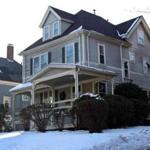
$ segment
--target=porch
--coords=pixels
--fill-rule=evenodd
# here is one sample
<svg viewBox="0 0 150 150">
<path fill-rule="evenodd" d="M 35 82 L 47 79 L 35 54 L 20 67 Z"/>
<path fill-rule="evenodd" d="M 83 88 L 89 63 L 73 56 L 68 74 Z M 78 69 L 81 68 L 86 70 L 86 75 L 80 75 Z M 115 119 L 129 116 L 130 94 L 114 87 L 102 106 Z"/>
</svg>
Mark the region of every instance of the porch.
<svg viewBox="0 0 150 150">
<path fill-rule="evenodd" d="M 104 95 L 102 94 L 110 92 L 113 94 L 114 86 L 114 81 L 115 73 L 111 71 L 103 69 L 96 69 L 91 67 L 75 65 L 52 65 L 52 64 L 31 78 L 30 82 L 22 84 L 12 89 L 11 90 L 15 101 L 15 95 L 18 94 L 22 94 L 27 96 L 24 96 L 24 97 L 30 99 L 30 104 L 43 103 L 51 103 L 54 107 L 54 109 L 71 109 L 72 105 L 76 98 L 78 98 L 81 94 L 88 93 L 92 93 Z M 109 87 L 110 91 L 108 91 L 108 85 L 109 83 Z"/>
</svg>

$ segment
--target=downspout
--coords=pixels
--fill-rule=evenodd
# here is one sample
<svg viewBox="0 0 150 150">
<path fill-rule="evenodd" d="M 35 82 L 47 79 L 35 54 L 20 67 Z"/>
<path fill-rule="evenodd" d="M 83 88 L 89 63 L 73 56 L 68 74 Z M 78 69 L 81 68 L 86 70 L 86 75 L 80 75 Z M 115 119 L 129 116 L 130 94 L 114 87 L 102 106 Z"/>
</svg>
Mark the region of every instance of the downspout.
<svg viewBox="0 0 150 150">
<path fill-rule="evenodd" d="M 121 43 L 120 46 L 120 52 L 121 64 L 121 70 L 122 78 L 122 82 L 124 82 L 124 78 L 123 67 L 123 54 L 122 47 L 123 43 Z"/>
</svg>

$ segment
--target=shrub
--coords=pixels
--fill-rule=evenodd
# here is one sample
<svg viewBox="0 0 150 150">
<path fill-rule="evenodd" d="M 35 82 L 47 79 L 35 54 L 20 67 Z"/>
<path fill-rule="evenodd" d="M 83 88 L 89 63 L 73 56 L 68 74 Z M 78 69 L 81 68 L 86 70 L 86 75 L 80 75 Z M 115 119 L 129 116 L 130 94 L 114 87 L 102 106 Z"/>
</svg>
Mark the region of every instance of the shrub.
<svg viewBox="0 0 150 150">
<path fill-rule="evenodd" d="M 8 105 L 6 104 L 7 105 L 1 104 L 0 105 L 0 131 L 4 130 L 2 129 L 5 128 L 6 124 L 5 119 L 6 115 L 8 112 Z"/>
<path fill-rule="evenodd" d="M 88 95 L 84 96 L 83 96 L 76 100 L 76 101 L 73 107 L 72 112 L 77 115 L 78 121 L 78 125 L 79 129 L 88 129 L 90 133 L 95 132 L 101 132 L 104 127 L 105 127 L 106 123 L 107 113 L 108 111 L 106 102 L 99 97 L 100 96 L 94 97 L 92 97 Z"/>
<path fill-rule="evenodd" d="M 45 132 L 49 121 L 52 114 L 52 111 L 53 109 L 51 104 L 41 103 L 43 104 L 35 104 L 28 107 L 27 109 L 30 113 L 31 117 L 31 119 L 35 124 L 37 128 L 37 130 L 41 132 Z"/>
<path fill-rule="evenodd" d="M 122 83 L 118 85 L 115 87 L 114 93 L 117 95 L 120 95 L 128 98 L 132 98 L 136 99 L 145 100 L 147 99 L 147 95 L 146 94 L 138 85 L 131 83 Z"/>
<path fill-rule="evenodd" d="M 150 104 L 148 102 L 144 102 L 141 100 L 142 101 L 135 99 L 131 99 L 129 100 L 133 103 L 134 109 L 134 116 L 133 125 L 143 125 L 147 118 L 149 113 L 150 113 Z"/>
<path fill-rule="evenodd" d="M 30 129 L 30 119 L 31 117 L 30 112 L 27 108 L 23 108 L 20 113 L 19 116 L 20 114 L 21 121 L 23 125 L 23 127 L 25 131 L 29 131 Z"/>
<path fill-rule="evenodd" d="M 53 113 L 54 118 L 54 122 L 56 126 L 59 130 L 60 131 L 62 131 L 64 127 L 64 124 L 65 114 L 64 110 L 60 109 L 58 110 L 54 110 Z"/>
<path fill-rule="evenodd" d="M 113 95 L 108 95 L 104 97 L 104 98 L 107 103 L 109 108 L 108 119 L 108 127 L 111 128 L 125 127 L 131 125 L 132 123 L 132 121 L 134 117 L 134 108 L 132 102 L 130 101 L 126 98 L 121 96 Z"/>
</svg>

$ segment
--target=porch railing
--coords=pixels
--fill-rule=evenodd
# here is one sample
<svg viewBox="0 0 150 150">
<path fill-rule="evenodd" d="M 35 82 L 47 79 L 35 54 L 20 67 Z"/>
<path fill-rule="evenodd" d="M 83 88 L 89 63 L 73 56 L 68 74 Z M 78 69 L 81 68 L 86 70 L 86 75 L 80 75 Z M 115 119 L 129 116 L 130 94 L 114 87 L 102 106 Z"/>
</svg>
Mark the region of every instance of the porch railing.
<svg viewBox="0 0 150 150">
<path fill-rule="evenodd" d="M 65 100 L 57 101 L 53 102 L 54 109 L 67 109 L 72 108 L 73 102 L 76 100 L 74 99 L 69 99 Z"/>
</svg>

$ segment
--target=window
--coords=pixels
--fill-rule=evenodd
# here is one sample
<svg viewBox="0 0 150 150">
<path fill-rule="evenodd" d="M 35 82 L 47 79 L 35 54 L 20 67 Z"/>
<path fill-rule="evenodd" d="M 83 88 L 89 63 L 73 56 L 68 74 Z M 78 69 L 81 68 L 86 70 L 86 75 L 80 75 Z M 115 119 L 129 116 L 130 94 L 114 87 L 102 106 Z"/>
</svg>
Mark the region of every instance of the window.
<svg viewBox="0 0 150 150">
<path fill-rule="evenodd" d="M 59 22 L 57 21 L 53 23 L 53 30 L 52 28 L 53 33 L 53 37 L 57 36 L 58 34 L 59 36 Z"/>
<path fill-rule="evenodd" d="M 75 87 L 73 85 L 72 90 L 72 98 L 75 98 Z M 79 97 L 82 93 L 81 92 L 81 87 L 80 84 L 78 88 L 79 92 Z"/>
<path fill-rule="evenodd" d="M 95 86 L 95 90 L 96 94 L 98 94 L 102 96 L 104 96 L 106 93 L 106 83 L 104 82 L 96 82 Z"/>
<path fill-rule="evenodd" d="M 3 96 L 3 104 L 7 105 L 10 109 L 11 106 L 11 97 L 7 96 Z"/>
<path fill-rule="evenodd" d="M 38 72 L 39 72 L 40 68 L 40 57 L 36 57 L 35 56 L 33 65 L 34 73 L 34 74 Z"/>
<path fill-rule="evenodd" d="M 124 64 L 123 68 L 124 66 L 124 76 L 125 78 L 129 78 L 129 62 L 128 61 L 124 61 L 123 66 Z"/>
<path fill-rule="evenodd" d="M 105 64 L 105 50 L 104 45 L 100 45 L 99 43 L 98 48 L 98 60 L 100 64 Z"/>
<path fill-rule="evenodd" d="M 65 60 L 67 60 L 64 62 L 69 63 L 74 63 L 75 59 L 74 61 L 74 44 L 68 44 L 70 45 L 66 45 L 65 48 L 65 58 L 66 56 Z"/>
<path fill-rule="evenodd" d="M 41 56 L 41 68 L 45 68 L 43 67 L 47 66 L 48 62 L 48 57 L 47 53 L 42 55 Z"/>
<path fill-rule="evenodd" d="M 47 66 L 48 62 L 48 55 L 49 54 L 45 53 L 44 54 L 37 56 L 33 58 L 33 73 L 35 74 L 40 71 L 40 70 L 46 66 Z"/>
<path fill-rule="evenodd" d="M 149 62 L 147 57 L 143 57 L 143 73 L 146 74 L 150 74 L 150 64 L 147 62 Z"/>
<path fill-rule="evenodd" d="M 49 39 L 50 37 L 50 25 L 46 25 L 48 26 L 44 26 L 43 31 L 43 41 L 45 41 Z"/>
<path fill-rule="evenodd" d="M 129 60 L 133 62 L 135 61 L 135 53 L 133 52 L 129 52 Z"/>
<path fill-rule="evenodd" d="M 137 30 L 137 37 L 138 39 L 137 40 L 138 44 L 144 45 L 144 32 L 141 30 Z"/>
</svg>

